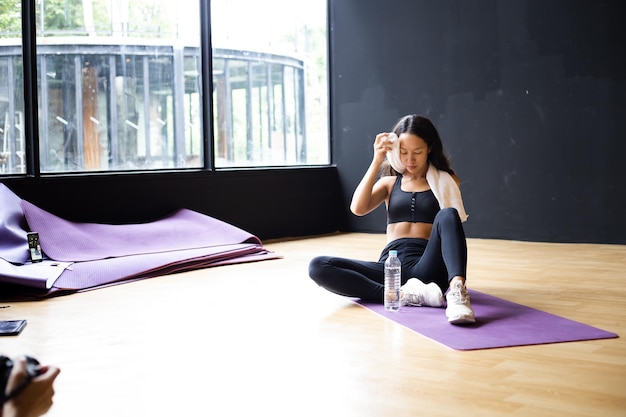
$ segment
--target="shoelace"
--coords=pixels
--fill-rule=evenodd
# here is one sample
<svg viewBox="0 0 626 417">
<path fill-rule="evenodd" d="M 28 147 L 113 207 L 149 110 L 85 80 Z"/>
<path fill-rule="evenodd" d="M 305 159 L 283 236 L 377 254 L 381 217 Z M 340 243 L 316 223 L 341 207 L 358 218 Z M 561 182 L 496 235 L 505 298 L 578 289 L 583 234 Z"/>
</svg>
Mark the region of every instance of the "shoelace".
<svg viewBox="0 0 626 417">
<path fill-rule="evenodd" d="M 450 291 L 450 295 L 452 300 L 454 304 L 466 304 L 469 294 L 463 288 L 459 287 L 457 287 Z"/>
<path fill-rule="evenodd" d="M 407 295 L 406 293 L 405 304 L 416 305 L 420 306 L 424 303 L 423 294 L 408 293 Z"/>
</svg>

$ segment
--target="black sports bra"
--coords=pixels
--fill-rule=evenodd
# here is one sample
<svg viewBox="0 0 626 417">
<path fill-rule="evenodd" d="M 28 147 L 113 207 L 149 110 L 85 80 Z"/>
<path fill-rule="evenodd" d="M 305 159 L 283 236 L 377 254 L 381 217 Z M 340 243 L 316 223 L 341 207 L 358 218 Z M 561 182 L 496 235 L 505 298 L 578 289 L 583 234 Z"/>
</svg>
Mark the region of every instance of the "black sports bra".
<svg viewBox="0 0 626 417">
<path fill-rule="evenodd" d="M 432 224 L 436 215 L 440 209 L 438 201 L 431 190 L 416 192 L 406 192 L 401 189 L 402 176 L 397 176 L 396 180 L 392 189 L 387 210 L 387 224 L 402 222 L 410 222 L 414 223 L 419 222 L 428 223 Z"/>
</svg>

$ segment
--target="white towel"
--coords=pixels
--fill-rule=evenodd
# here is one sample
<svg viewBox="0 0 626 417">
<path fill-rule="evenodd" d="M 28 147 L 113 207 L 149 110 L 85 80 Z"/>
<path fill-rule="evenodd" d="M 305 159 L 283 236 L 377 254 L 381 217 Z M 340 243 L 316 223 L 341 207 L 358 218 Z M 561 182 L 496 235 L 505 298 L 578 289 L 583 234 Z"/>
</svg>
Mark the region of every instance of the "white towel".
<svg viewBox="0 0 626 417">
<path fill-rule="evenodd" d="M 432 191 L 439 203 L 440 208 L 453 207 L 457 209 L 460 218 L 463 223 L 469 217 L 465 211 L 459 187 L 453 177 L 448 172 L 439 170 L 430 164 L 426 175 L 426 179 Z"/>
<path fill-rule="evenodd" d="M 388 161 L 393 169 L 397 172 L 402 174 L 406 169 L 402 163 L 400 159 L 400 153 L 398 136 L 394 133 L 390 133 L 384 141 L 390 142 L 392 146 L 391 150 L 387 152 L 386 156 Z"/>
<path fill-rule="evenodd" d="M 456 208 L 462 223 L 469 217 L 465 211 L 459 187 L 454 179 L 448 172 L 439 170 L 431 164 L 429 164 L 426 179 L 441 208 L 452 207 Z M 400 160 L 399 141 L 397 136 L 392 132 L 386 139 L 392 143 L 392 150 L 387 153 L 387 159 L 394 170 L 402 174 L 406 169 Z"/>
</svg>

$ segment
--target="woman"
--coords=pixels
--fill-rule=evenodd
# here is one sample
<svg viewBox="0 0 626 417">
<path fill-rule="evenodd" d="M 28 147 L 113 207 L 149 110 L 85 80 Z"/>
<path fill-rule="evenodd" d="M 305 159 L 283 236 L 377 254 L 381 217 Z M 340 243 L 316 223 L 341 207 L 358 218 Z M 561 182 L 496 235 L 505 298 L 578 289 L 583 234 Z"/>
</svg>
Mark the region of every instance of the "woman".
<svg viewBox="0 0 626 417">
<path fill-rule="evenodd" d="M 390 250 L 397 250 L 402 266 L 401 300 L 403 305 L 442 307 L 447 304 L 446 313 L 449 322 L 453 324 L 466 324 L 476 322 L 465 285 L 467 258 L 467 247 L 462 223 L 467 217 L 464 210 L 459 189 L 460 182 L 444 152 L 440 136 L 431 121 L 424 116 L 409 115 L 400 119 L 391 133 L 380 133 L 375 138 L 373 160 L 354 193 L 350 208 L 355 215 L 363 216 L 371 212 L 384 202 L 387 208 L 387 243 L 377 262 L 363 261 L 321 255 L 313 259 L 309 266 L 309 275 L 319 285 L 335 293 L 364 300 L 382 302 L 384 287 L 384 264 Z M 385 170 L 395 175 L 378 175 Z M 388 168 L 387 156 L 393 168 Z"/>
</svg>

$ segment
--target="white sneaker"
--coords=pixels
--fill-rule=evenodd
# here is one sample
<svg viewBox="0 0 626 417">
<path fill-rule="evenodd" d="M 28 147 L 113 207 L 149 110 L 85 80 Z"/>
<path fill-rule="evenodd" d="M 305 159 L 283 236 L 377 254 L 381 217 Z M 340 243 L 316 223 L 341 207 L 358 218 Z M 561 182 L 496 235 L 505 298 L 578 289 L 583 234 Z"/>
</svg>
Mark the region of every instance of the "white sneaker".
<svg viewBox="0 0 626 417">
<path fill-rule="evenodd" d="M 433 282 L 426 284 L 416 278 L 410 278 L 401 288 L 401 301 L 402 305 L 415 306 L 420 306 L 441 307 L 446 303 L 440 287 Z"/>
<path fill-rule="evenodd" d="M 448 320 L 451 324 L 468 324 L 475 323 L 475 316 L 470 303 L 470 297 L 464 284 L 460 282 L 455 282 L 446 295 L 447 304 L 446 313 Z"/>
</svg>

